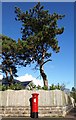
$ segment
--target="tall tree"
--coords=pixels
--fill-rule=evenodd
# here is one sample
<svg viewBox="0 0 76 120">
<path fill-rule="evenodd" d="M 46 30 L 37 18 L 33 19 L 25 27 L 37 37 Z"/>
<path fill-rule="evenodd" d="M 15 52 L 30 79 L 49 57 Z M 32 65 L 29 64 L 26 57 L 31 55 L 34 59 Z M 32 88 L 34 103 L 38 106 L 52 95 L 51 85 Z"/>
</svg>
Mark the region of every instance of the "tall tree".
<svg viewBox="0 0 76 120">
<path fill-rule="evenodd" d="M 61 20 L 64 16 L 65 15 L 60 15 L 56 13 L 52 14 L 49 14 L 49 11 L 45 10 L 44 11 L 44 6 L 41 6 L 40 2 L 35 6 L 33 6 L 35 7 L 25 12 L 22 12 L 20 8 L 16 7 L 15 6 L 15 11 L 16 15 L 17 15 L 15 19 L 18 21 L 21 21 L 22 23 L 21 31 L 22 35 L 22 39 L 24 42 L 24 47 L 23 47 L 24 49 L 22 50 L 25 56 L 25 60 L 24 61 L 25 65 L 29 64 L 34 63 L 36 62 L 36 66 L 35 68 L 39 67 L 41 76 L 42 76 L 44 84 L 44 86 L 48 86 L 48 84 L 47 75 L 45 74 L 43 66 L 49 61 L 51 61 L 52 50 L 56 52 L 57 54 L 60 50 L 60 46 L 59 48 L 57 37 L 55 36 L 62 34 L 64 30 L 64 28 L 63 27 L 59 28 L 57 23 L 60 18 Z M 24 59 L 24 56 L 23 57 Z"/>
<path fill-rule="evenodd" d="M 2 39 L 2 71 L 5 73 L 6 77 L 5 77 L 8 81 L 10 86 L 13 82 L 13 76 L 18 76 L 16 75 L 17 71 L 16 65 L 17 63 L 17 56 L 16 55 L 17 51 L 16 53 L 17 49 L 17 45 L 16 41 L 6 36 L 2 35 L 0 36 Z M 10 80 L 9 81 L 8 76 L 10 76 Z"/>
</svg>

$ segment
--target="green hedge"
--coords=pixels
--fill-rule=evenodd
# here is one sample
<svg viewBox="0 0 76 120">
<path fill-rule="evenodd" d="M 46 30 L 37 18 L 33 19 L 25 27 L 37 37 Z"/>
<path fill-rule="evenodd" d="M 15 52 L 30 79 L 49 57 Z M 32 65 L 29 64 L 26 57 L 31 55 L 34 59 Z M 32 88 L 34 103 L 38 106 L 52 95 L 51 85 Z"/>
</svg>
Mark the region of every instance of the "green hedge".
<svg viewBox="0 0 76 120">
<path fill-rule="evenodd" d="M 9 89 L 14 90 L 21 90 L 25 88 L 19 83 L 20 84 L 15 83 L 17 84 L 13 84 L 10 86 L 4 85 L 0 85 L 0 91 L 4 91 Z"/>
</svg>

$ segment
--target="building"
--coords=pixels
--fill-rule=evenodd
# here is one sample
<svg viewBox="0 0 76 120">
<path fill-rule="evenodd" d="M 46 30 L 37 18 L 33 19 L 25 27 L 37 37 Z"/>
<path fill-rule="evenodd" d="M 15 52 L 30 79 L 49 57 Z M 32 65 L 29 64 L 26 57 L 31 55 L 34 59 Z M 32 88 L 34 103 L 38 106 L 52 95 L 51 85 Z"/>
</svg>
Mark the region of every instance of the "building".
<svg viewBox="0 0 76 120">
<path fill-rule="evenodd" d="M 32 81 L 26 81 L 22 82 L 18 80 L 14 79 L 13 84 L 19 83 L 23 86 L 25 87 Z M 9 84 L 7 80 L 4 78 L 2 80 L 2 85 L 6 85 L 7 86 Z M 9 78 L 8 76 L 8 80 L 11 80 Z"/>
</svg>

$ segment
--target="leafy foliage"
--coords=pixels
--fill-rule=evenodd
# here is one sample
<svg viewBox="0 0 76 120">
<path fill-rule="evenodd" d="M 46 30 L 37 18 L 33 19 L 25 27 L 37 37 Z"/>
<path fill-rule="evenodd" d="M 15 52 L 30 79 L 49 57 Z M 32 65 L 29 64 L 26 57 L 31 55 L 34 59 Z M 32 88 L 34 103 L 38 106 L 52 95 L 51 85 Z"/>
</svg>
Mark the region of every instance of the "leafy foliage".
<svg viewBox="0 0 76 120">
<path fill-rule="evenodd" d="M 52 84 L 50 87 L 50 90 L 55 90 L 56 89 L 64 91 L 65 87 L 65 85 L 64 84 L 60 85 L 59 83 L 56 85 Z"/>
<path fill-rule="evenodd" d="M 57 13 L 51 14 L 49 14 L 49 11 L 45 10 L 44 11 L 44 6 L 41 6 L 40 2 L 38 3 L 37 4 L 35 7 L 25 12 L 22 12 L 20 8 L 16 7 L 15 8 L 16 18 L 14 18 L 18 21 L 21 21 L 22 23 L 21 31 L 22 35 L 22 40 L 24 41 L 19 41 L 20 45 L 22 45 L 21 48 L 20 48 L 23 54 L 22 55 L 22 60 L 25 61 L 21 63 L 25 66 L 28 64 L 35 63 L 36 61 L 36 66 L 35 68 L 39 67 L 40 69 L 40 73 L 42 77 L 44 82 L 44 86 L 48 86 L 46 85 L 47 77 L 44 71 L 43 66 L 46 62 L 51 61 L 50 58 L 52 54 L 52 50 L 56 52 L 57 54 L 60 50 L 60 46 L 58 45 L 58 41 L 56 36 L 62 34 L 64 30 L 64 28 L 59 28 L 57 22 L 65 16 L 63 15 L 58 15 Z M 23 49 L 22 47 L 23 45 Z M 21 56 L 20 57 L 21 59 Z"/>
<path fill-rule="evenodd" d="M 10 76 L 9 86 L 10 85 L 11 85 L 13 81 L 13 76 L 17 77 L 17 76 L 16 72 L 17 74 L 17 70 L 16 66 L 18 61 L 17 58 L 18 60 L 17 55 L 17 45 L 16 41 L 6 36 L 2 35 L 0 35 L 0 37 L 2 40 L 2 66 L 1 64 L 3 73 L 5 73 L 6 77 L 7 81 L 8 80 L 8 76 Z"/>
<path fill-rule="evenodd" d="M 7 77 L 7 74 L 11 74 L 9 75 L 13 74 L 11 75 L 17 77 L 17 73 L 16 75 L 17 71 L 17 65 L 23 65 L 21 64 L 22 62 L 23 51 L 21 51 L 25 49 L 24 46 L 25 45 L 23 41 L 20 41 L 19 38 L 17 43 L 17 41 L 10 38 L 6 36 L 2 35 L 0 37 L 2 40 L 2 70 L 6 75 Z"/>
<path fill-rule="evenodd" d="M 70 93 L 71 97 L 73 97 L 75 101 L 76 104 L 76 88 L 74 87 L 72 87 L 72 89 Z"/>
<path fill-rule="evenodd" d="M 36 89 L 36 85 L 32 82 L 30 83 L 29 84 L 27 88 L 29 90 L 31 90 Z"/>
<path fill-rule="evenodd" d="M 41 90 L 42 88 L 39 84 L 37 87 L 38 90 Z"/>
<path fill-rule="evenodd" d="M 47 86 L 43 86 L 42 89 L 44 90 L 48 90 L 48 87 Z"/>
<path fill-rule="evenodd" d="M 3 72 L 7 72 L 6 71 L 10 72 L 10 67 L 12 69 L 13 75 L 17 76 L 16 75 L 15 73 L 17 73 L 17 71 L 15 65 L 17 61 L 16 60 L 16 50 L 17 46 L 16 45 L 16 41 L 8 37 L 4 36 L 2 36 L 2 42 L 3 40 L 2 45 L 2 65 L 3 67 L 2 68 Z"/>
<path fill-rule="evenodd" d="M 4 91 L 9 89 L 12 90 L 21 90 L 26 88 L 19 83 L 14 83 L 16 84 L 13 84 L 9 86 L 4 85 L 0 85 L 0 91 Z"/>
</svg>

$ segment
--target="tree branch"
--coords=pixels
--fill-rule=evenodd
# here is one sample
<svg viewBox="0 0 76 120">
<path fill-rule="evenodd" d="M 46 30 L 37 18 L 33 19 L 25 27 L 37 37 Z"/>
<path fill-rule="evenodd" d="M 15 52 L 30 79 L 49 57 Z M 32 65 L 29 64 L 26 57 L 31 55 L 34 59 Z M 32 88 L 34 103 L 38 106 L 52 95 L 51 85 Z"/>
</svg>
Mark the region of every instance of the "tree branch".
<svg viewBox="0 0 76 120">
<path fill-rule="evenodd" d="M 46 63 L 53 60 L 49 59 L 47 60 L 42 64 L 40 65 L 42 66 Z"/>
</svg>

